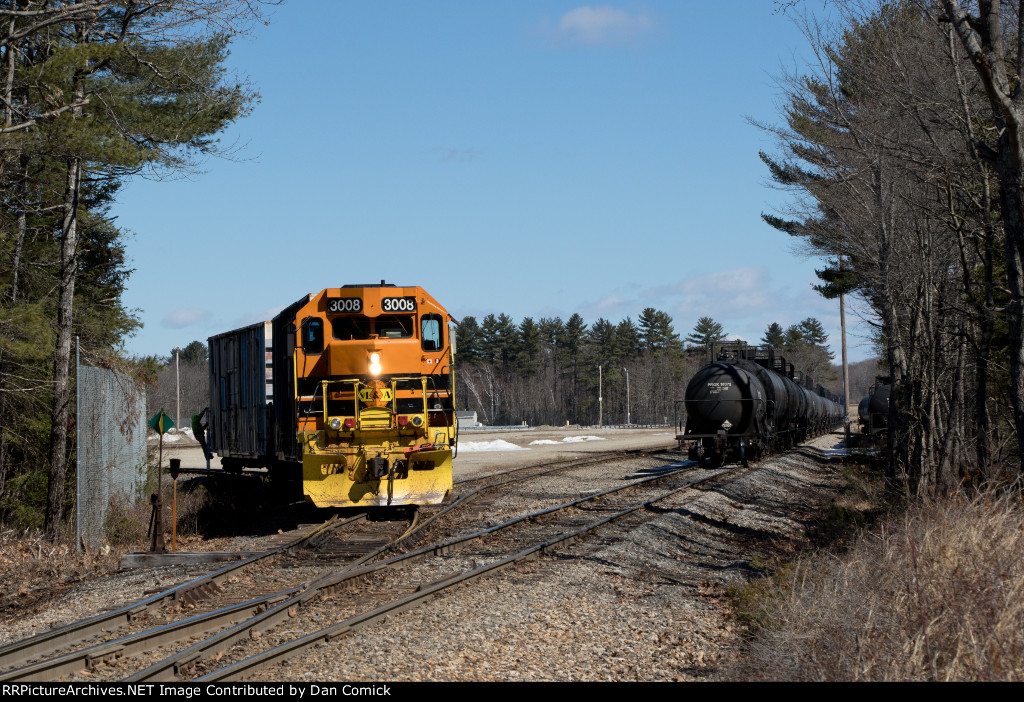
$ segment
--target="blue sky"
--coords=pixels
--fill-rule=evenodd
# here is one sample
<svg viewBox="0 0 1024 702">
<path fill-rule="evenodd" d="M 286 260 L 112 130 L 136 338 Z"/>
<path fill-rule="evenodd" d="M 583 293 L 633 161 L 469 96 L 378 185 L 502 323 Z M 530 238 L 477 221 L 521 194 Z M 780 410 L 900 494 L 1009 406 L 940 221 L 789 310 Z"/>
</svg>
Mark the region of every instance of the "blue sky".
<svg viewBox="0 0 1024 702">
<path fill-rule="evenodd" d="M 823 300 L 810 289 L 819 261 L 798 256 L 790 239 L 761 222 L 760 214 L 784 204 L 787 196 L 771 189 L 758 150 L 773 150 L 772 140 L 747 120 L 777 121 L 781 99 L 774 77 L 806 59 L 806 43 L 791 20 L 767 0 L 738 0 L 726 5 L 675 0 L 599 4 L 530 0 L 516 2 L 291 0 L 270 12 L 269 22 L 235 43 L 229 65 L 260 92 L 260 104 L 222 136 L 222 144 L 243 146 L 234 160 L 211 159 L 187 179 L 136 180 L 123 190 L 115 211 L 120 225 L 134 234 L 127 247 L 134 270 L 125 302 L 139 311 L 145 327 L 125 345 L 130 354 L 168 354 L 172 347 L 270 317 L 306 293 L 350 283 L 380 281 L 423 286 L 457 318 L 505 312 L 515 318 L 582 314 L 589 324 L 604 316 L 614 323 L 649 306 L 666 311 L 684 336 L 702 315 L 714 317 L 731 334 L 756 342 L 773 320 L 786 326 L 813 315 L 824 323 L 838 352 L 838 303 Z M 852 361 L 871 355 L 864 322 L 848 317 Z"/>
</svg>

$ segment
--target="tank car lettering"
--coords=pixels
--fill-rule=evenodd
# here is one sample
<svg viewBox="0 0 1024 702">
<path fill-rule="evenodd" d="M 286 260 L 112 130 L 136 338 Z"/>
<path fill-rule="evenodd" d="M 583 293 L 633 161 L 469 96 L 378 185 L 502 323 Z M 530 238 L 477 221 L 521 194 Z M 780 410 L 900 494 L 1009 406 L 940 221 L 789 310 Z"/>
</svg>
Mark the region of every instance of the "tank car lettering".
<svg viewBox="0 0 1024 702">
<path fill-rule="evenodd" d="M 383 312 L 410 312 L 415 311 L 417 307 L 415 297 L 392 297 L 390 298 L 383 298 L 381 302 Z"/>
<path fill-rule="evenodd" d="M 363 307 L 363 303 L 361 298 L 329 298 L 327 301 L 327 313 L 347 313 L 352 312 L 357 313 L 362 311 Z"/>
<path fill-rule="evenodd" d="M 707 384 L 708 390 L 712 394 L 716 394 L 728 389 L 732 387 L 732 382 L 710 382 Z"/>
</svg>

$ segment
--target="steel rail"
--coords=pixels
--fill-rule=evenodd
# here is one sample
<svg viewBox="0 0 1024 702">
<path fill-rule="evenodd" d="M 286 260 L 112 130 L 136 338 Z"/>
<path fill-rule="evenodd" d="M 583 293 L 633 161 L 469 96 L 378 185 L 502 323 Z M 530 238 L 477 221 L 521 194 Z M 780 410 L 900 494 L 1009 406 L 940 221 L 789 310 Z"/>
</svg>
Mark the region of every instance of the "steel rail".
<svg viewBox="0 0 1024 702">
<path fill-rule="evenodd" d="M 456 507 L 470 501 L 483 492 L 495 488 L 565 470 L 587 467 L 639 453 L 643 455 L 666 452 L 672 449 L 662 448 L 653 450 L 643 449 L 633 449 L 622 451 L 611 451 L 585 460 L 571 459 L 562 459 L 545 462 L 460 481 L 460 484 L 509 475 L 530 469 L 554 466 L 545 470 L 534 473 L 513 476 L 505 479 L 485 484 L 463 495 L 424 521 L 416 531 L 404 535 L 393 542 L 382 547 L 360 561 L 367 561 L 373 556 L 379 555 L 402 543 L 416 534 L 421 533 L 426 526 Z"/>
<path fill-rule="evenodd" d="M 121 657 L 133 655 L 195 636 L 205 635 L 222 628 L 229 623 L 244 621 L 280 600 L 302 590 L 301 584 L 285 591 L 274 593 L 249 601 L 157 627 L 41 661 L 10 671 L 0 678 L 3 682 L 16 681 L 36 682 L 56 680 L 61 676 L 92 669 L 98 664 Z"/>
<path fill-rule="evenodd" d="M 512 477 L 477 488 L 397 539 L 350 563 L 340 571 L 332 571 L 291 588 L 110 641 L 6 671 L 0 675 L 0 681 L 47 681 L 72 672 L 94 668 L 98 663 L 230 627 L 191 648 L 214 645 L 213 653 L 228 647 L 238 638 L 230 634 L 238 628 L 242 637 L 257 623 L 263 622 L 261 629 L 270 628 L 317 594 L 320 590 L 381 569 L 375 566 L 358 568 L 363 564 L 417 533 L 442 514 L 486 490 L 561 470 L 605 462 L 640 450 L 614 453 L 589 460 L 570 462 L 541 472 Z M 210 588 L 238 569 L 265 557 L 323 537 L 332 530 L 366 517 L 362 514 L 331 526 L 329 522 L 296 541 L 246 559 L 132 605 L 79 623 L 90 625 L 76 639 L 66 638 L 43 649 L 48 642 L 35 639 L 53 639 L 45 634 L 26 641 L 34 643 L 34 650 L 23 657 L 24 662 L 83 641 L 91 636 L 130 623 L 131 618 L 117 618 L 127 609 L 134 618 L 170 601 L 182 598 L 182 589 Z M 164 660 L 170 664 L 170 671 L 158 664 L 132 676 L 128 680 L 175 680 L 181 669 L 202 656 L 189 649 Z M 441 544 L 435 553 L 443 553 L 459 543 L 472 540 L 551 510 L 544 511 Z M 380 563 L 380 567 L 388 567 L 435 552 L 434 545 Z M 668 476 L 664 472 L 605 492 L 612 492 Z M 595 499 L 606 493 L 597 493 L 573 502 Z M 223 638 L 227 642 L 222 646 L 217 645 Z M 76 629 L 76 625 L 69 625 L 68 630 Z M 48 634 L 60 634 L 61 629 Z"/>
<path fill-rule="evenodd" d="M 683 491 L 718 478 L 727 471 L 722 471 L 713 476 L 702 478 L 616 512 L 582 527 L 535 544 L 512 555 L 434 583 L 427 587 L 369 611 L 354 616 L 318 631 L 300 637 L 197 678 L 196 681 L 211 682 L 241 680 L 246 679 L 252 672 L 271 665 L 279 664 L 299 654 L 310 647 L 349 634 L 358 629 L 416 606 L 459 584 L 499 571 L 511 565 L 552 552 L 559 547 L 577 541 L 598 528 L 636 512 Z"/>
<path fill-rule="evenodd" d="M 289 551 L 316 540 L 335 530 L 366 518 L 365 513 L 338 522 L 336 515 L 300 538 L 235 562 L 195 579 L 177 585 L 136 602 L 89 618 L 0 647 L 0 669 L 6 669 L 0 676 L 0 682 L 19 678 L 11 677 L 21 666 L 55 651 L 72 646 L 104 633 L 128 626 L 136 618 L 176 602 L 193 602 L 205 598 L 223 581 L 232 574 L 266 558 Z"/>
<path fill-rule="evenodd" d="M 663 472 L 518 517 L 492 527 L 434 544 L 372 564 L 360 567 L 351 566 L 312 579 L 303 591 L 256 614 L 252 617 L 126 678 L 126 682 L 161 681 L 175 681 L 192 663 L 226 650 L 238 641 L 249 636 L 252 631 L 266 631 L 294 615 L 296 611 L 324 592 L 329 592 L 344 586 L 349 582 L 377 571 L 412 562 L 433 555 L 444 555 L 457 546 L 480 539 L 523 522 L 594 500 L 598 500 L 607 495 L 671 477 L 695 469 L 691 461 L 667 465 Z"/>
<path fill-rule="evenodd" d="M 676 447 L 625 449 L 602 452 L 584 461 L 577 457 L 557 459 L 504 470 L 480 476 L 464 478 L 454 482 L 460 485 L 467 483 L 480 481 L 537 468 L 541 468 L 554 465 L 553 471 L 571 467 L 582 467 L 607 461 L 620 457 L 636 454 L 646 455 L 676 450 Z M 534 475 L 543 475 L 552 471 L 544 471 Z M 567 465 L 555 465 L 563 463 Z"/>
</svg>

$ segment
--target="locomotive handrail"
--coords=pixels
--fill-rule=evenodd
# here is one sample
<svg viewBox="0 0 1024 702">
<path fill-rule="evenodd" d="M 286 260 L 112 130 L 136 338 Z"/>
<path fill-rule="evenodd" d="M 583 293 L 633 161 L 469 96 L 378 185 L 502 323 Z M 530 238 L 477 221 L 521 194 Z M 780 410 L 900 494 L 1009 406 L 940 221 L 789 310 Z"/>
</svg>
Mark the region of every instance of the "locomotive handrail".
<svg viewBox="0 0 1024 702">
<path fill-rule="evenodd" d="M 361 379 L 325 379 L 320 382 L 323 389 L 323 407 L 324 417 L 328 417 L 328 387 L 333 384 L 351 384 L 353 387 L 352 391 L 354 395 L 354 416 L 357 422 L 361 414 L 361 409 L 358 394 L 361 386 L 368 386 L 368 382 L 364 384 Z M 390 376 L 391 398 L 389 408 L 393 414 L 398 414 L 397 404 L 398 396 L 397 384 L 401 381 L 420 381 L 422 398 L 424 410 L 428 411 L 426 375 L 417 377 L 413 376 Z"/>
</svg>

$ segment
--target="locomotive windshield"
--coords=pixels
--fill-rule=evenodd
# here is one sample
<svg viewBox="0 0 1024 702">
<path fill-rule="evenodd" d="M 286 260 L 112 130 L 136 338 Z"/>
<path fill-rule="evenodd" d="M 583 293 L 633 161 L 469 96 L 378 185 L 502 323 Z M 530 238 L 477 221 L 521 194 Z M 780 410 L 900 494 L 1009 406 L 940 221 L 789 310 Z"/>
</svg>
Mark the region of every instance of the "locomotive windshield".
<svg viewBox="0 0 1024 702">
<path fill-rule="evenodd" d="M 395 339 L 410 338 L 413 336 L 414 324 L 412 315 L 397 315 L 391 316 L 383 315 L 378 317 L 374 321 L 375 333 L 381 338 Z"/>
<path fill-rule="evenodd" d="M 331 320 L 333 338 L 339 340 L 365 340 L 369 339 L 371 332 L 371 323 L 369 318 L 363 317 L 336 317 Z"/>
<path fill-rule="evenodd" d="M 373 334 L 380 338 L 395 339 L 411 338 L 414 333 L 414 317 L 410 315 L 383 315 L 376 318 L 371 318 L 355 316 L 335 317 L 331 319 L 332 335 L 334 339 L 343 341 L 356 340 L 368 340 Z"/>
</svg>

